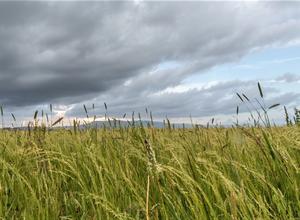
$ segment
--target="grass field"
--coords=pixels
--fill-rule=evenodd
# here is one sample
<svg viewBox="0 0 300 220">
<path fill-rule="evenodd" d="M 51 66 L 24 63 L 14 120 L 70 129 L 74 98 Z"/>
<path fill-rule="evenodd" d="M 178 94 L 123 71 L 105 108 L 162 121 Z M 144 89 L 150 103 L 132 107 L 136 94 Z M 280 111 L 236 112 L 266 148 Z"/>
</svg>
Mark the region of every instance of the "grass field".
<svg viewBox="0 0 300 220">
<path fill-rule="evenodd" d="M 168 127 L 163 129 L 136 127 L 108 129 L 91 129 L 81 130 L 75 129 L 50 131 L 41 127 L 36 127 L 29 131 L 0 131 L 0 216 L 4 219 L 173 219 L 300 219 L 300 126 L 293 125 L 282 127 L 255 127 L 209 128 L 175 129 Z"/>
</svg>

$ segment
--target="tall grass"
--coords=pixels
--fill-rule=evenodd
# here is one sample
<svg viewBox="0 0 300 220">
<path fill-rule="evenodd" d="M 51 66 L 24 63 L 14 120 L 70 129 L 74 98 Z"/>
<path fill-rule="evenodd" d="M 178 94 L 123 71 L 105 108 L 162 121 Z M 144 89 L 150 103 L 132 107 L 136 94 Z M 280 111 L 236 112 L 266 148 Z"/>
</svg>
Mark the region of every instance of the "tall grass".
<svg viewBox="0 0 300 220">
<path fill-rule="evenodd" d="M 65 130 L 46 131 L 41 129 L 30 131 L 2 131 L 0 137 L 1 150 L 0 165 L 1 169 L 0 186 L 0 215 L 5 219 L 162 219 L 294 219 L 300 216 L 300 202 L 299 193 L 300 175 L 299 171 L 300 155 L 300 142 L 299 127 L 291 126 L 289 127 L 255 128 L 226 128 L 160 129 L 136 127 L 112 129 L 71 131 Z"/>
</svg>

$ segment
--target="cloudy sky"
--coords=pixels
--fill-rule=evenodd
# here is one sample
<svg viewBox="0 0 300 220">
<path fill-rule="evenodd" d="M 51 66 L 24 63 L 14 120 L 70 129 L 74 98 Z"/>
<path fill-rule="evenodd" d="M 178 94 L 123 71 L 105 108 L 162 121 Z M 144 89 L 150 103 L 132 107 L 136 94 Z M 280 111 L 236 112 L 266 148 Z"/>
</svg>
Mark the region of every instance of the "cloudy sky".
<svg viewBox="0 0 300 220">
<path fill-rule="evenodd" d="M 28 120 L 36 109 L 49 111 L 49 103 L 53 104 L 56 116 L 63 115 L 67 118 L 84 117 L 83 103 L 91 110 L 91 105 L 96 105 L 92 113 L 101 116 L 105 113 L 103 102 L 107 103 L 109 115 L 119 117 L 126 113 L 130 115 L 132 111 L 140 112 L 145 116 L 145 108 L 152 110 L 154 116 L 158 119 L 168 116 L 175 122 L 187 121 L 191 115 L 198 122 L 204 122 L 213 117 L 226 123 L 234 121 L 236 107 L 240 102 L 235 93 L 244 93 L 253 101 L 259 96 L 257 85 L 258 80 L 264 88 L 266 106 L 279 103 L 288 107 L 290 111 L 295 107 L 299 107 L 300 81 L 300 3 L 296 2 L 172 2 L 162 2 L 129 1 L 119 2 L 0 2 L 0 102 L 4 109 L 6 124 L 12 120 L 10 113 L 14 113 L 18 121 Z M 274 120 L 283 119 L 282 106 L 270 112 Z M 241 106 L 241 112 L 248 116 L 246 107 Z"/>
</svg>

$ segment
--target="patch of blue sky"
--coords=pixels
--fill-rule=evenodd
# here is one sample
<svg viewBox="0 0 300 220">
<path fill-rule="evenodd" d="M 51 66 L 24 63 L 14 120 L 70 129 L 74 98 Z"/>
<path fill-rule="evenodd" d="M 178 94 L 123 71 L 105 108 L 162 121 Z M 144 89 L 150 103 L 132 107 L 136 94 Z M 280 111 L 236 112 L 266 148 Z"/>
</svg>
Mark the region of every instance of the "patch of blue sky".
<svg viewBox="0 0 300 220">
<path fill-rule="evenodd" d="M 182 65 L 178 62 L 176 61 L 163 61 L 165 62 L 161 62 L 158 66 L 157 64 L 156 69 L 159 70 L 172 69 L 175 68 L 179 67 Z"/>
<path fill-rule="evenodd" d="M 242 80 L 273 80 L 282 75 L 286 73 L 290 73 L 300 75 L 300 46 L 291 46 L 289 47 L 274 47 L 261 50 L 257 50 L 250 53 L 244 57 L 238 62 L 224 64 L 222 65 L 218 65 L 204 72 L 200 72 L 186 79 L 185 83 L 205 82 L 214 81 Z"/>
<path fill-rule="evenodd" d="M 200 87 L 214 83 L 234 80 L 249 81 L 247 80 L 258 81 L 265 87 L 270 87 L 278 89 L 278 93 L 272 93 L 271 96 L 275 96 L 281 93 L 300 93 L 300 81 L 285 83 L 287 82 L 281 82 L 276 79 L 286 73 L 296 74 L 300 76 L 300 46 L 295 46 L 281 47 L 271 47 L 253 51 L 236 62 L 218 65 L 202 72 L 200 72 L 186 78 L 182 83 L 183 88 L 188 87 L 186 88 L 194 87 L 192 88 Z M 174 61 L 164 61 L 155 68 L 158 70 L 173 69 L 182 67 L 182 63 Z"/>
</svg>

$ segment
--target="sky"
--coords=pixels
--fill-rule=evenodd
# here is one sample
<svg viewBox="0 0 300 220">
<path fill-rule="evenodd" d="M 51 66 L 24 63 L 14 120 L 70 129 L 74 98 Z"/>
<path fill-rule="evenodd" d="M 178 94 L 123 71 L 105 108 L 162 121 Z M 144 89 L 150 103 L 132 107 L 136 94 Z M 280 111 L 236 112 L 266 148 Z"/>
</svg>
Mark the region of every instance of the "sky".
<svg viewBox="0 0 300 220">
<path fill-rule="evenodd" d="M 212 118 L 221 123 L 228 124 L 236 121 L 236 106 L 240 106 L 240 120 L 247 120 L 250 111 L 238 98 L 236 93 L 245 93 L 254 104 L 259 96 L 257 82 L 262 85 L 266 107 L 279 103 L 277 108 L 269 110 L 273 121 L 280 123 L 284 120 L 283 106 L 287 106 L 290 113 L 300 105 L 300 21 L 300 2 L 262 2 L 258 1 L 222 2 L 162 2 L 156 1 L 82 2 L 6 2 L 0 1 L 0 103 L 3 107 L 5 124 L 9 126 L 12 122 L 11 112 L 17 118 L 15 125 L 20 125 L 32 119 L 35 110 L 49 112 L 49 104 L 53 104 L 54 116 L 69 119 L 86 117 L 83 106 L 100 118 L 105 114 L 104 101 L 108 107 L 107 114 L 117 118 L 139 112 L 146 118 L 145 108 L 152 111 L 155 119 L 160 120 L 167 117 L 174 122 L 189 122 L 191 117 L 196 123 L 205 123 Z"/>
</svg>

